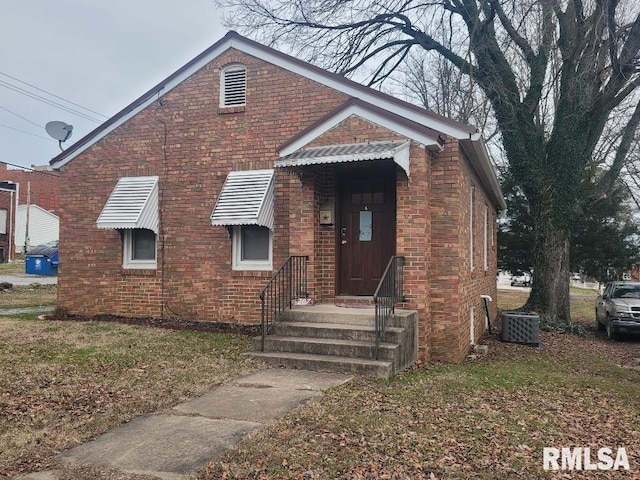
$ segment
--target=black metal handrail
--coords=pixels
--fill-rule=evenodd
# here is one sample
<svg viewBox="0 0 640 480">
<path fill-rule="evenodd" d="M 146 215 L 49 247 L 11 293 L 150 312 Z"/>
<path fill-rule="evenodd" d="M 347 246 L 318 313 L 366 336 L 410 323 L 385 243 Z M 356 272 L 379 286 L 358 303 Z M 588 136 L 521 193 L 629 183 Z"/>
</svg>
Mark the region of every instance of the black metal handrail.
<svg viewBox="0 0 640 480">
<path fill-rule="evenodd" d="M 291 256 L 284 264 L 271 278 L 260 294 L 261 306 L 261 321 L 262 337 L 261 348 L 264 352 L 265 342 L 265 338 L 271 329 L 273 325 L 280 317 L 282 312 L 287 308 L 291 308 L 293 300 L 308 297 L 307 282 L 307 272 L 308 256 Z"/>
<path fill-rule="evenodd" d="M 403 288 L 404 278 L 404 257 L 400 256 L 393 256 L 390 260 L 374 294 L 375 314 L 375 350 L 376 360 L 379 359 L 379 346 L 388 320 L 395 312 L 395 306 L 397 302 L 404 300 Z"/>
</svg>

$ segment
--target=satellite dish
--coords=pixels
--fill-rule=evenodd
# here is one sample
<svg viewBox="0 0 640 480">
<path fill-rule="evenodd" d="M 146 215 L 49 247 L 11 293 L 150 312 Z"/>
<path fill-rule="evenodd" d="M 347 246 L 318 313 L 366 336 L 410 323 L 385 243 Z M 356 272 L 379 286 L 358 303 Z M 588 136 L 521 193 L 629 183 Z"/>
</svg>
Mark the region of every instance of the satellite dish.
<svg viewBox="0 0 640 480">
<path fill-rule="evenodd" d="M 49 136 L 59 141 L 59 146 L 62 151 L 62 142 L 66 141 L 72 135 L 73 126 L 61 121 L 50 121 L 45 125 L 45 129 Z"/>
</svg>

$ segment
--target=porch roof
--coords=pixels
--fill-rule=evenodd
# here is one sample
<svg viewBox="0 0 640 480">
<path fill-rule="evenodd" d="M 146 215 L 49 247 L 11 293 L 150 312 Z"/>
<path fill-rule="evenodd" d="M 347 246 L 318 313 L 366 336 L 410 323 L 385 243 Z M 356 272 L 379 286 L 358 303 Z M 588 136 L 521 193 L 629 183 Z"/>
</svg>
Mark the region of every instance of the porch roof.
<svg viewBox="0 0 640 480">
<path fill-rule="evenodd" d="M 266 227 L 273 231 L 274 217 L 274 184 L 273 180 L 274 174 L 274 169 L 263 169 L 265 170 L 233 171 L 228 174 L 211 216 L 211 224 L 224 226 L 241 225 L 257 225 Z"/>
<path fill-rule="evenodd" d="M 275 161 L 275 168 L 307 166 L 311 165 L 387 159 L 391 159 L 402 168 L 409 177 L 410 158 L 409 151 L 410 141 L 404 140 L 400 141 L 387 141 L 351 144 L 342 144 L 318 147 L 302 148 Z"/>
<path fill-rule="evenodd" d="M 153 230 L 158 235 L 159 227 L 158 202 L 158 176 L 143 176 L 141 177 L 123 177 L 119 179 L 96 222 L 97 228 L 110 229 L 133 229 L 137 228 Z"/>
</svg>

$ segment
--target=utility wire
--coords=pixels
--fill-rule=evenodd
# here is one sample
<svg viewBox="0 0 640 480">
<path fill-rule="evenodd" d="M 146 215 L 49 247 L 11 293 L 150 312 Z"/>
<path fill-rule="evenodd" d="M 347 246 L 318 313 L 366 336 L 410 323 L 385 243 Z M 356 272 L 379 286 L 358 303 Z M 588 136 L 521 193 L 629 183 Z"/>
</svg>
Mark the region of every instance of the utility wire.
<svg viewBox="0 0 640 480">
<path fill-rule="evenodd" d="M 0 128 L 1 127 L 13 130 L 22 133 L 36 137 L 46 140 L 55 141 L 53 138 L 50 138 L 39 135 L 19 129 L 17 128 L 2 124 L 0 124 Z M 4 162 L 0 162 L 1 163 L 6 163 Z"/>
<path fill-rule="evenodd" d="M 41 129 L 42 128 L 44 128 L 42 126 L 36 123 L 17 113 L 7 108 L 0 105 L 0 109 L 2 109 L 32 124 Z"/>
<path fill-rule="evenodd" d="M 19 87 L 10 84 L 0 79 L 0 85 L 8 89 L 24 95 L 31 98 L 47 104 L 58 108 L 67 112 L 97 123 L 102 123 L 102 121 L 94 118 L 89 115 L 74 109 L 70 108 L 41 96 L 28 91 Z"/>
<path fill-rule="evenodd" d="M 104 118 L 106 119 L 109 118 L 105 115 L 78 104 L 59 96 L 19 79 L 15 77 L 0 71 L 0 75 L 2 75 L 20 83 L 21 83 L 41 92 L 75 106 Z"/>
</svg>

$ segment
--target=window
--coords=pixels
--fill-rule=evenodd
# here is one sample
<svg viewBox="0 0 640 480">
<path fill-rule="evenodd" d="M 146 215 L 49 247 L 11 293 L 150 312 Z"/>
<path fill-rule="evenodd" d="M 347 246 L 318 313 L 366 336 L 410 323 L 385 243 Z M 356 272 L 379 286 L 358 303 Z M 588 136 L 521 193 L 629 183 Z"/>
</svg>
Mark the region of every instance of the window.
<svg viewBox="0 0 640 480">
<path fill-rule="evenodd" d="M 123 268 L 136 269 L 157 269 L 156 252 L 157 235 L 152 230 L 144 229 L 131 229 L 124 230 L 123 243 Z"/>
<path fill-rule="evenodd" d="M 6 234 L 7 232 L 7 210 L 5 209 L 0 209 L 0 234 Z"/>
<path fill-rule="evenodd" d="M 226 67 L 221 71 L 220 104 L 221 107 L 229 107 L 244 106 L 246 103 L 246 67 L 243 65 L 235 64 Z"/>
<path fill-rule="evenodd" d="M 470 206 L 470 216 L 469 214 L 470 222 L 469 226 L 470 236 L 470 268 L 472 272 L 475 266 L 474 265 L 474 220 L 475 196 L 475 185 L 471 185 Z"/>
<path fill-rule="evenodd" d="M 489 233 L 489 210 L 487 205 L 485 203 L 484 210 L 484 227 L 483 256 L 484 270 L 487 271 L 488 269 L 488 255 Z"/>
<path fill-rule="evenodd" d="M 272 270 L 272 233 L 268 228 L 255 225 L 244 225 L 233 227 L 233 270 Z"/>
</svg>

